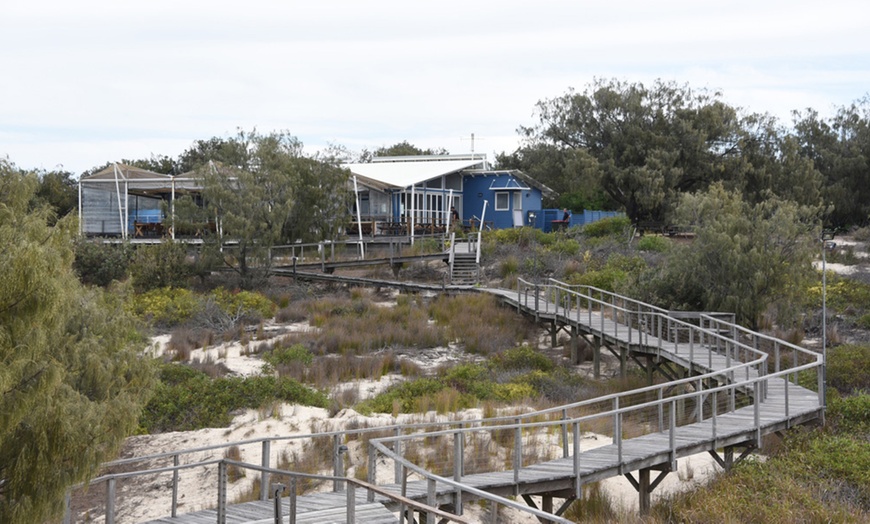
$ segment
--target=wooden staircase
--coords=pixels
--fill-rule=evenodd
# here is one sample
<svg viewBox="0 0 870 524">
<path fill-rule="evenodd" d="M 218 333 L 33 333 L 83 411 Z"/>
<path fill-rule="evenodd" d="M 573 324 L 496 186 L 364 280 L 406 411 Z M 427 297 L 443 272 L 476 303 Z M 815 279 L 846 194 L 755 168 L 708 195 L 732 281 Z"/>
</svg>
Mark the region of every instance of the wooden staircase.
<svg viewBox="0 0 870 524">
<path fill-rule="evenodd" d="M 477 262 L 475 253 L 454 253 L 450 277 L 451 284 L 458 285 L 474 285 L 479 283 L 480 271 L 480 267 Z"/>
</svg>

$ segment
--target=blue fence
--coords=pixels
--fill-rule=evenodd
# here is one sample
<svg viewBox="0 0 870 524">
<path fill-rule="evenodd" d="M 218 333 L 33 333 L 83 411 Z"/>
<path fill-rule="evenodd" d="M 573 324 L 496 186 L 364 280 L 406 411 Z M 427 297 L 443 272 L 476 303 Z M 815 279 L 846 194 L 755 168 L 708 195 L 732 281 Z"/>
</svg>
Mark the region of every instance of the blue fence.
<svg viewBox="0 0 870 524">
<path fill-rule="evenodd" d="M 567 224 L 561 222 L 564 212 L 560 209 L 542 209 L 544 210 L 529 211 L 527 215 L 527 224 L 547 232 L 551 232 L 555 228 L 581 226 L 598 221 L 602 219 L 618 216 L 624 216 L 624 212 L 612 211 L 590 210 L 584 210 L 580 212 L 573 212 Z"/>
</svg>

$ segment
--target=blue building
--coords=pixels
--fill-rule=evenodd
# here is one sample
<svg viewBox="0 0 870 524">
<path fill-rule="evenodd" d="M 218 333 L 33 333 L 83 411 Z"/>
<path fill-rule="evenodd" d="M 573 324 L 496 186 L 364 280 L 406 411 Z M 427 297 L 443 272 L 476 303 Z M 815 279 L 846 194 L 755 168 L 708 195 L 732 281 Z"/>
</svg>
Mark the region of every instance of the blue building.
<svg viewBox="0 0 870 524">
<path fill-rule="evenodd" d="M 345 164 L 354 177 L 357 205 L 361 222 L 375 234 L 404 230 L 410 227 L 440 229 L 455 221 L 448 215 L 454 207 L 464 224 L 477 227 L 482 219 L 487 227 L 498 228 L 516 227 L 530 224 L 530 217 L 541 216 L 543 198 L 552 195 L 551 190 L 519 170 L 503 170 L 491 169 L 484 155 L 450 155 L 387 157 L 376 158 L 367 163 Z"/>
</svg>

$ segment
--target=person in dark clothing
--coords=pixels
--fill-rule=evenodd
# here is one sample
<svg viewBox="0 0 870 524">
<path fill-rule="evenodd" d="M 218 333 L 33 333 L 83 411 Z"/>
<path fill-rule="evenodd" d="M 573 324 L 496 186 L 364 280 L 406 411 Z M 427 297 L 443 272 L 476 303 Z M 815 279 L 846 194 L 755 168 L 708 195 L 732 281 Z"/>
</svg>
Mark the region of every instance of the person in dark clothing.
<svg viewBox="0 0 870 524">
<path fill-rule="evenodd" d="M 455 223 L 459 222 L 460 220 L 459 214 L 455 207 L 451 207 L 451 220 Z"/>
<path fill-rule="evenodd" d="M 562 221 L 567 223 L 568 222 L 570 221 L 570 217 L 571 215 L 567 208 L 564 208 L 563 210 L 563 214 Z"/>
</svg>

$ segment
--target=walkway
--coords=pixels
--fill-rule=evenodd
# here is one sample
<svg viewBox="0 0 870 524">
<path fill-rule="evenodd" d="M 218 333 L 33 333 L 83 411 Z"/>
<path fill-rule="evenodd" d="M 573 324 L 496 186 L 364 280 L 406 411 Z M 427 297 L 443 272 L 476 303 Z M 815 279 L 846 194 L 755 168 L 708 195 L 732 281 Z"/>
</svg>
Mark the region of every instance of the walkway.
<svg viewBox="0 0 870 524">
<path fill-rule="evenodd" d="M 536 515 L 542 521 L 569 522 L 558 516 L 581 494 L 584 485 L 623 474 L 638 488 L 641 512 L 649 508 L 650 494 L 681 458 L 708 451 L 726 469 L 758 447 L 763 436 L 823 418 L 822 395 L 798 384 L 798 377 L 821 388 L 821 355 L 741 327 L 720 315 L 672 313 L 629 298 L 588 287 L 573 287 L 554 281 L 538 285 L 520 280 L 517 291 L 487 289 L 509 306 L 551 327 L 553 335 L 565 331 L 575 340 L 585 336 L 596 352 L 611 351 L 624 365 L 630 358 L 649 371 L 668 377 L 664 383 L 511 417 L 439 424 L 365 429 L 319 435 L 334 440 L 334 476 L 317 477 L 335 482 L 336 492 L 286 496 L 282 504 L 285 522 L 398 522 L 415 511 L 462 523 L 464 503 L 484 499 L 495 522 L 493 507 L 504 506 Z M 274 522 L 274 505 L 264 487 L 259 501 L 153 521 L 163 523 L 234 522 Z M 203 466 L 219 468 L 216 501 L 226 500 L 226 466 L 243 467 L 259 471 L 266 486 L 271 475 L 269 444 L 282 439 L 262 439 L 263 452 L 259 464 L 214 460 L 208 462 L 178 461 L 191 450 L 165 453 L 180 465 L 163 468 L 168 472 Z M 341 443 L 368 434 L 367 483 L 343 478 Z M 611 435 L 611 443 L 592 449 L 582 449 L 583 436 L 592 433 Z M 103 477 L 99 481 L 142 473 L 133 472 Z M 549 447 L 557 450 L 556 457 L 540 451 Z M 357 487 L 346 492 L 343 482 L 353 482 Z M 530 507 L 508 497 L 522 496 Z M 531 495 L 540 496 L 540 507 L 536 507 Z M 389 471 L 391 481 L 377 483 Z"/>
</svg>

